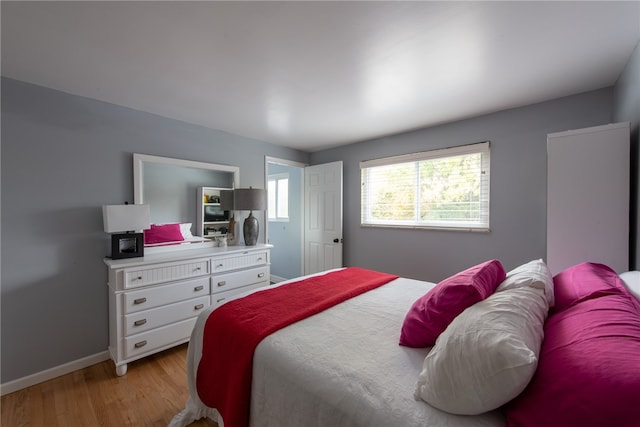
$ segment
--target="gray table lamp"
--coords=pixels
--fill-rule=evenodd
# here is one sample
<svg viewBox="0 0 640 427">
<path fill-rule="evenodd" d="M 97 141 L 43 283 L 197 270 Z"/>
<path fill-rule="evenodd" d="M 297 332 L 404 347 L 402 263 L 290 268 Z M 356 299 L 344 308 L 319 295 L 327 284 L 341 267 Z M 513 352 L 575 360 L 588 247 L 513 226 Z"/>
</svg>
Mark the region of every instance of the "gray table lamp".
<svg viewBox="0 0 640 427">
<path fill-rule="evenodd" d="M 256 245 L 259 232 L 259 223 L 257 218 L 252 215 L 252 210 L 260 210 L 264 211 L 266 208 L 266 190 L 262 189 L 255 189 L 251 187 L 247 189 L 234 189 L 234 210 L 249 210 L 250 212 L 249 216 L 245 219 L 243 226 L 243 232 L 246 247 Z"/>
</svg>

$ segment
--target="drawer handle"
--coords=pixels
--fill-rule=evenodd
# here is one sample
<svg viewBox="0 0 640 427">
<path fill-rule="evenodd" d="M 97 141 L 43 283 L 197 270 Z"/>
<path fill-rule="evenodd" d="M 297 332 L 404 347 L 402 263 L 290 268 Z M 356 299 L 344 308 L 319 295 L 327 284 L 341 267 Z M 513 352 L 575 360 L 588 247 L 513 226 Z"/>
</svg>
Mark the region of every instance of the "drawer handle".
<svg viewBox="0 0 640 427">
<path fill-rule="evenodd" d="M 204 304 L 199 304 L 195 306 L 194 307 L 195 310 L 199 310 L 203 308 L 204 308 Z"/>
<path fill-rule="evenodd" d="M 138 320 L 134 322 L 135 327 L 136 326 L 140 326 L 143 325 L 147 323 L 147 320 L 145 319 L 140 319 L 142 320 Z"/>
<path fill-rule="evenodd" d="M 195 292 L 201 291 L 205 288 L 201 285 L 200 286 L 196 286 L 194 289 Z"/>
<path fill-rule="evenodd" d="M 201 267 L 197 267 L 196 266 L 195 271 L 200 271 L 201 269 Z"/>
<path fill-rule="evenodd" d="M 134 277 L 133 280 L 142 280 L 142 276 L 136 276 L 138 277 Z"/>
<path fill-rule="evenodd" d="M 218 265 L 217 263 L 216 268 L 221 268 L 225 265 L 221 263 L 219 264 Z"/>
<path fill-rule="evenodd" d="M 216 302 L 219 303 L 225 300 L 227 298 L 220 298 L 219 300 L 218 298 Z"/>
<path fill-rule="evenodd" d="M 226 285 L 226 281 L 221 281 L 216 284 L 218 285 L 216 286 L 221 287 Z"/>
<path fill-rule="evenodd" d="M 146 302 L 147 301 L 146 297 L 141 297 L 143 298 L 139 298 L 134 300 L 134 304 L 141 304 Z"/>
<path fill-rule="evenodd" d="M 265 273 L 260 273 L 256 276 L 259 278 L 260 278 L 264 277 Z"/>
<path fill-rule="evenodd" d="M 147 345 L 147 341 L 145 340 L 134 344 L 135 349 L 136 348 L 140 348 L 146 345 Z"/>
<path fill-rule="evenodd" d="M 262 261 L 263 259 L 264 258 L 260 257 L 256 260 L 258 261 Z"/>
</svg>

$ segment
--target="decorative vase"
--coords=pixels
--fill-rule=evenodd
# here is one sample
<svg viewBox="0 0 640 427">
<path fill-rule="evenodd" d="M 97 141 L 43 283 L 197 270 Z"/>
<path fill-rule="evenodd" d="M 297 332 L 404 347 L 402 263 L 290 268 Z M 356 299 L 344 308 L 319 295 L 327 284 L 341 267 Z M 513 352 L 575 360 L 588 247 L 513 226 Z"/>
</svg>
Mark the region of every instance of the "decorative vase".
<svg viewBox="0 0 640 427">
<path fill-rule="evenodd" d="M 259 227 L 259 223 L 257 218 L 252 215 L 252 210 L 249 215 L 245 220 L 243 225 L 243 229 L 245 244 L 247 246 L 251 246 L 256 245 L 258 237 Z"/>
</svg>

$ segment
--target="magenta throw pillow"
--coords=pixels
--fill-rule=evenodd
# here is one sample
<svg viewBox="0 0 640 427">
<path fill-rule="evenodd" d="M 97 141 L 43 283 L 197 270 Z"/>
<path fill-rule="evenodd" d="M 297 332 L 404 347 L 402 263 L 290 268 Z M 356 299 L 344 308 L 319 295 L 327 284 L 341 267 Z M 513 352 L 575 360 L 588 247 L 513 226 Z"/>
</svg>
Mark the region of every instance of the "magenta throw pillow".
<svg viewBox="0 0 640 427">
<path fill-rule="evenodd" d="M 440 282 L 426 294 L 414 302 L 406 316 L 402 326 L 399 344 L 405 346 L 419 348 L 433 346 L 437 338 L 458 315 L 467 308 L 491 295 L 499 284 L 506 278 L 506 271 L 499 260 L 491 260 L 460 272 Z"/>
<path fill-rule="evenodd" d="M 559 312 L 571 307 L 583 301 L 596 298 L 607 295 L 613 295 L 625 293 L 626 289 L 620 278 L 612 269 L 605 265 L 594 263 L 586 262 L 567 268 L 553 277 L 554 287 L 555 304 L 553 308 L 553 312 Z"/>
<path fill-rule="evenodd" d="M 634 427 L 640 425 L 640 310 L 628 292 L 585 300 L 549 317 L 544 327 L 544 338 L 536 372 L 526 390 L 507 405 L 507 425 L 521 427 L 566 426 L 594 427 L 599 426 Z"/>
<path fill-rule="evenodd" d="M 160 225 L 152 224 L 149 229 L 144 230 L 144 244 L 150 244 L 165 243 L 170 242 L 183 241 L 184 239 L 180 228 L 180 224 L 168 224 Z"/>
</svg>

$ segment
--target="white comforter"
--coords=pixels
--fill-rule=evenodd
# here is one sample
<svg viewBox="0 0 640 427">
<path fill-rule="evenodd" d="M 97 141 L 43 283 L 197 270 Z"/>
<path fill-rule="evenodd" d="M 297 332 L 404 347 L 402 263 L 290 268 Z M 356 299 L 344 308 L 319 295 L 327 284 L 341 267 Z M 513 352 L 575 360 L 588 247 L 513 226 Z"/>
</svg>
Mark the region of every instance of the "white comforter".
<svg viewBox="0 0 640 427">
<path fill-rule="evenodd" d="M 351 299 L 318 314 L 284 328 L 264 339 L 257 347 L 254 355 L 250 422 L 252 427 L 321 426 L 345 427 L 402 426 L 505 426 L 504 417 L 496 411 L 477 416 L 457 416 L 440 411 L 421 401 L 414 400 L 413 394 L 420 370 L 428 349 L 412 349 L 398 345 L 399 332 L 405 315 L 412 303 L 435 284 L 403 278 L 399 278 L 383 286 Z M 195 420 L 206 416 L 223 425 L 215 409 L 205 407 L 199 400 L 195 387 L 195 376 L 200 358 L 203 326 L 207 316 L 202 313 L 193 332 L 188 355 L 188 374 L 190 397 L 186 408 L 174 418 L 170 426 L 185 426 Z"/>
</svg>

